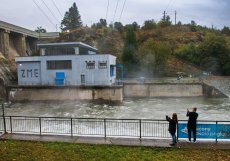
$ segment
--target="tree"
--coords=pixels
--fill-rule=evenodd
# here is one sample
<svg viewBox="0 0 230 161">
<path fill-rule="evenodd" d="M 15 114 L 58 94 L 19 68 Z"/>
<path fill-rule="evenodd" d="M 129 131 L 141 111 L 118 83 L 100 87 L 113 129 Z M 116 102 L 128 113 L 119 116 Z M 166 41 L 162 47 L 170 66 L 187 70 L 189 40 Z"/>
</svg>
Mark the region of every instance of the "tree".
<svg viewBox="0 0 230 161">
<path fill-rule="evenodd" d="M 224 27 L 221 31 L 221 33 L 226 35 L 230 36 L 230 31 L 229 27 L 224 26 Z"/>
<path fill-rule="evenodd" d="M 197 25 L 195 21 L 193 20 L 191 20 L 190 28 L 192 32 L 196 32 L 197 30 Z"/>
<path fill-rule="evenodd" d="M 180 21 L 178 21 L 177 25 L 180 26 L 182 25 L 182 22 Z"/>
<path fill-rule="evenodd" d="M 218 36 L 214 34 L 208 34 L 205 39 L 201 44 L 199 48 L 201 57 L 200 58 L 200 62 L 203 69 L 208 70 L 215 74 L 222 74 L 226 75 L 230 74 L 229 61 L 230 63 L 230 51 L 227 45 L 227 42 L 224 36 Z M 210 60 L 212 60 L 212 63 L 210 63 Z"/>
<path fill-rule="evenodd" d="M 163 75 L 166 69 L 167 63 L 168 58 L 171 53 L 170 45 L 168 44 L 169 43 L 156 41 L 151 38 L 150 38 L 142 44 L 138 51 L 138 54 L 140 62 L 143 72 L 144 72 L 150 76 Z"/>
<path fill-rule="evenodd" d="M 137 53 L 137 44 L 136 35 L 132 26 L 128 26 L 130 27 L 127 27 L 126 32 L 125 42 L 122 57 L 122 61 L 124 66 L 126 70 L 126 73 L 129 73 L 130 75 L 134 74 L 131 72 L 136 71 L 137 63 L 138 63 L 137 58 L 136 51 Z"/>
<path fill-rule="evenodd" d="M 144 21 L 144 25 L 143 25 L 142 29 L 147 30 L 151 29 L 155 29 L 157 26 L 157 25 L 154 19 L 150 20 L 148 20 Z"/>
<path fill-rule="evenodd" d="M 164 19 L 164 16 L 158 24 L 159 26 L 163 27 L 170 26 L 172 23 L 170 19 L 170 16 L 167 15 Z"/>
<path fill-rule="evenodd" d="M 92 27 L 99 28 L 107 27 L 107 23 L 106 19 L 100 19 L 98 23 L 92 25 Z"/>
<path fill-rule="evenodd" d="M 134 31 L 138 30 L 140 27 L 137 22 L 134 21 L 132 24 Z"/>
<path fill-rule="evenodd" d="M 35 32 L 42 33 L 46 33 L 46 29 L 44 29 L 44 28 L 40 26 L 39 28 L 38 26 L 36 30 L 35 28 Z"/>
<path fill-rule="evenodd" d="M 123 33 L 124 28 L 123 24 L 120 22 L 115 22 L 114 24 L 114 28 L 121 33 L 122 31 Z"/>
<path fill-rule="evenodd" d="M 200 64 L 201 57 L 200 56 L 199 50 L 195 45 L 194 43 L 190 43 L 185 45 L 184 45 L 177 49 L 176 52 L 176 56 L 180 58 L 181 59 L 185 60 L 199 66 Z"/>
<path fill-rule="evenodd" d="M 214 74 L 229 75 L 230 73 L 230 50 L 227 44 L 226 38 L 223 36 L 221 36 L 213 34 L 208 34 L 205 38 L 203 42 L 202 42 L 198 45 L 191 43 L 181 48 L 181 49 L 177 50 L 176 55 L 183 59 L 188 61 L 198 66 L 203 70 L 205 70 L 213 73 Z"/>
<path fill-rule="evenodd" d="M 61 23 L 61 27 L 62 31 L 72 30 L 73 29 L 78 28 L 82 26 L 81 16 L 80 15 L 77 7 L 75 2 L 74 2 L 72 7 L 70 7 L 68 12 L 66 12 L 64 17 Z"/>
</svg>

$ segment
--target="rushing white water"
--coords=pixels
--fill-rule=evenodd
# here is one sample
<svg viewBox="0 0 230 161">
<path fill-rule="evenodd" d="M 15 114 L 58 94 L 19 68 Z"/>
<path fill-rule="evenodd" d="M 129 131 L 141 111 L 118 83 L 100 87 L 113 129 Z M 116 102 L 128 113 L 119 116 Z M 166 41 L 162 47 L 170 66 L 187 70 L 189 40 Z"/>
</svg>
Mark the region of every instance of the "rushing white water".
<svg viewBox="0 0 230 161">
<path fill-rule="evenodd" d="M 127 99 L 120 105 L 115 105 L 99 104 L 74 101 L 70 102 L 57 103 L 53 102 L 47 103 L 37 103 L 33 102 L 27 103 L 19 103 L 11 104 L 9 107 L 5 108 L 6 115 L 10 116 L 28 116 L 59 117 L 67 117 L 90 118 L 111 118 L 134 119 L 165 119 L 165 115 L 170 115 L 175 111 L 178 115 L 178 120 L 187 119 L 185 115 L 188 107 L 191 111 L 192 107 L 197 107 L 199 115 L 199 120 L 207 120 L 214 121 L 218 120 L 229 121 L 230 115 L 230 99 L 226 98 L 222 99 L 222 98 L 215 99 L 199 97 L 194 97 L 192 98 L 162 98 L 140 99 Z"/>
</svg>

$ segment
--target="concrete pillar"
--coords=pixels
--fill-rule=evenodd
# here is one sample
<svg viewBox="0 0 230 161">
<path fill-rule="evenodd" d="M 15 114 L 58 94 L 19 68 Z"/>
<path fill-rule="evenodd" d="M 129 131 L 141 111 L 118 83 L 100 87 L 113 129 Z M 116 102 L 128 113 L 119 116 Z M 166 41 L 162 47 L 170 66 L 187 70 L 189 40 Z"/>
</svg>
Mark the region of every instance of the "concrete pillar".
<svg viewBox="0 0 230 161">
<path fill-rule="evenodd" d="M 10 32 L 6 30 L 0 30 L 0 50 L 5 57 L 8 58 L 9 56 L 10 43 L 8 42 L 10 42 L 9 39 L 9 34 Z"/>
<path fill-rule="evenodd" d="M 32 54 L 35 55 L 39 55 L 39 53 L 37 53 L 37 41 L 39 40 L 35 39 L 30 40 L 31 43 L 29 44 L 31 44 L 30 48 L 31 46 Z"/>
<path fill-rule="evenodd" d="M 15 43 L 16 50 L 18 51 L 18 52 L 20 56 L 26 56 L 27 55 L 26 50 L 26 36 L 21 34 L 19 36 L 18 34 L 15 38 L 16 45 Z"/>
</svg>

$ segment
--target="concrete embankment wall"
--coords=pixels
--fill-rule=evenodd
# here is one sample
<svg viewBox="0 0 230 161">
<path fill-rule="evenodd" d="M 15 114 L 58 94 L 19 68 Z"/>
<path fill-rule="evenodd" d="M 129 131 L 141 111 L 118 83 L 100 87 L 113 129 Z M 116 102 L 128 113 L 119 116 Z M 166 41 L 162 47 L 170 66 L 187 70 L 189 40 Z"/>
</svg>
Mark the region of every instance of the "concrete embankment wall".
<svg viewBox="0 0 230 161">
<path fill-rule="evenodd" d="M 123 101 L 123 90 L 122 86 L 117 86 L 115 87 L 42 87 L 44 88 L 38 87 L 10 87 L 8 88 L 9 94 L 9 101 L 17 102 L 18 101 L 56 101 L 81 100 L 102 100 L 107 101 L 118 102 L 118 103 Z"/>
<path fill-rule="evenodd" d="M 147 83 L 143 84 L 139 83 L 126 83 L 122 86 L 107 86 L 103 87 L 99 86 L 87 87 L 76 86 L 72 87 L 56 87 L 52 86 L 48 87 L 37 86 L 12 86 L 7 88 L 8 94 L 8 100 L 13 102 L 24 101 L 57 101 L 80 100 L 88 100 L 90 101 L 95 100 L 95 101 L 99 100 L 111 102 L 121 103 L 123 100 L 123 98 L 148 98 L 153 97 L 151 98 L 158 97 L 197 97 L 201 96 L 212 97 L 227 97 L 216 89 L 211 86 L 208 86 L 204 84 L 198 83 L 187 83 L 189 84 L 181 83 L 176 84 L 172 83 Z"/>
<path fill-rule="evenodd" d="M 223 93 L 218 89 L 213 86 L 211 86 L 205 83 L 203 83 L 203 92 L 204 96 L 211 98 L 229 98 L 229 96 L 224 93 Z"/>
<path fill-rule="evenodd" d="M 124 97 L 192 97 L 203 96 L 203 89 L 202 84 L 197 83 L 191 84 L 170 84 L 156 83 L 152 83 L 146 84 L 148 83 L 143 84 L 133 83 L 126 83 L 128 84 L 124 84 Z"/>
</svg>

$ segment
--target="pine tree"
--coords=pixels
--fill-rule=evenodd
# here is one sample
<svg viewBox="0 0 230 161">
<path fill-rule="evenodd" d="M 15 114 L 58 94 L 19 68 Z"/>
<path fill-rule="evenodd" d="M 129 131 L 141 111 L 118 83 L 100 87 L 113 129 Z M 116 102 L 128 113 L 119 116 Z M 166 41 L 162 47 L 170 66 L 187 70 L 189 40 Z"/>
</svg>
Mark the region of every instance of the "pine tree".
<svg viewBox="0 0 230 161">
<path fill-rule="evenodd" d="M 68 12 L 66 12 L 64 17 L 61 23 L 61 27 L 62 31 L 72 30 L 73 29 L 78 28 L 82 26 L 81 16 L 80 15 L 77 7 L 75 2 L 74 2 L 72 7 L 70 7 Z"/>
</svg>

